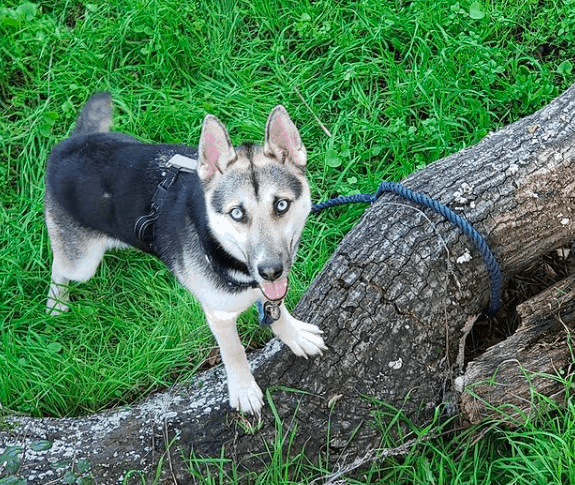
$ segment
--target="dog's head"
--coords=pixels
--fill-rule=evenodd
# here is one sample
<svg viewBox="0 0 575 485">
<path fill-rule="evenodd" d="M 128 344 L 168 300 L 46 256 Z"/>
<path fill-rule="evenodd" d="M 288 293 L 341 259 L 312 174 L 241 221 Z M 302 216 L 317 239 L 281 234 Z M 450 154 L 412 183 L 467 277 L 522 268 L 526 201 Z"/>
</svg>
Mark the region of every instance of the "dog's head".
<svg viewBox="0 0 575 485">
<path fill-rule="evenodd" d="M 226 129 L 218 119 L 210 115 L 205 118 L 199 144 L 199 157 L 198 174 L 203 183 L 206 200 L 207 216 L 215 238 L 228 253 L 246 264 L 252 278 L 257 281 L 264 295 L 271 300 L 283 298 L 287 290 L 287 275 L 292 265 L 303 228 L 311 207 L 310 189 L 305 174 L 307 155 L 299 133 L 284 107 L 280 105 L 273 109 L 266 123 L 264 146 L 249 144 L 233 148 Z"/>
</svg>

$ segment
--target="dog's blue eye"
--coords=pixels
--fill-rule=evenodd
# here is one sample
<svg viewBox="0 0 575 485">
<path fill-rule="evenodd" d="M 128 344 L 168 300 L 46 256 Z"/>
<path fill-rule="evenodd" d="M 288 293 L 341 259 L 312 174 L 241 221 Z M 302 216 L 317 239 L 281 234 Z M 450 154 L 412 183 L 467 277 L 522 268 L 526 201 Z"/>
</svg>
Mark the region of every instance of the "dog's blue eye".
<svg viewBox="0 0 575 485">
<path fill-rule="evenodd" d="M 237 207 L 233 208 L 229 214 L 230 214 L 230 217 L 236 221 L 241 221 L 244 217 L 244 211 L 240 208 Z"/>
<path fill-rule="evenodd" d="M 290 202 L 284 199 L 280 199 L 275 202 L 275 209 L 277 214 L 281 215 L 287 212 L 290 206 Z"/>
</svg>

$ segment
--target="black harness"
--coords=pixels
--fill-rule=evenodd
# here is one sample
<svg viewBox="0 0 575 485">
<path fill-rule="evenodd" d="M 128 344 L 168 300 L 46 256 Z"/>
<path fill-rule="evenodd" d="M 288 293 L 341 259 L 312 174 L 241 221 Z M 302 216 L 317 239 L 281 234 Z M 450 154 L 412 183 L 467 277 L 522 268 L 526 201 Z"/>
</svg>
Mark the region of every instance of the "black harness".
<svg viewBox="0 0 575 485">
<path fill-rule="evenodd" d="M 136 220 L 134 227 L 134 233 L 139 240 L 151 249 L 154 250 L 154 225 L 167 198 L 170 188 L 174 186 L 181 171 L 191 173 L 197 171 L 198 160 L 175 154 L 166 164 L 162 173 L 162 177 L 151 200 L 150 208 L 147 214 L 140 217 Z M 258 284 L 255 280 L 247 281 L 240 281 L 235 278 L 215 261 L 211 251 L 207 249 L 202 237 L 200 243 L 206 259 L 210 264 L 214 272 L 220 276 L 230 288 L 259 288 Z M 274 301 L 267 300 L 263 306 L 263 316 L 259 315 L 262 324 L 269 325 L 280 318 L 281 312 L 279 306 L 282 300 Z M 246 266 L 226 253 L 221 256 L 230 262 L 230 266 L 235 266 L 239 272 L 248 271 Z"/>
<path fill-rule="evenodd" d="M 134 230 L 136 237 L 150 248 L 153 248 L 154 242 L 154 235 L 153 226 L 158 218 L 161 209 L 167 198 L 168 191 L 175 183 L 180 171 L 185 171 L 183 167 L 175 164 L 171 164 L 174 157 L 168 162 L 162 174 L 163 178 L 160 182 L 151 201 L 150 208 L 147 214 L 138 218 L 135 223 Z M 197 161 L 190 159 L 186 160 L 195 161 L 197 166 Z"/>
</svg>

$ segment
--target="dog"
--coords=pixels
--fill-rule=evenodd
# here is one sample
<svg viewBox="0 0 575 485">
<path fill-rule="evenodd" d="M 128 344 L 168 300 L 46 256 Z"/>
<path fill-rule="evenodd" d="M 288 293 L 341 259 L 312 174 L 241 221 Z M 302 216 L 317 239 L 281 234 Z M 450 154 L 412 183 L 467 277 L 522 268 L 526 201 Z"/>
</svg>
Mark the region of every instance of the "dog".
<svg viewBox="0 0 575 485">
<path fill-rule="evenodd" d="M 55 314 L 68 310 L 69 298 L 67 286 L 70 280 L 84 282 L 93 276 L 106 250 L 130 247 L 153 254 L 167 265 L 181 284 L 201 302 L 209 326 L 218 344 L 226 372 L 230 406 L 238 411 L 259 415 L 263 402 L 263 395 L 252 374 L 236 329 L 237 316 L 255 302 L 263 303 L 272 330 L 296 355 L 306 357 L 320 355 L 326 348 L 319 327 L 298 320 L 289 314 L 283 303 L 288 289 L 288 276 L 311 205 L 310 190 L 305 174 L 307 153 L 298 130 L 281 104 L 272 110 L 265 126 L 264 146 L 248 143 L 233 148 L 225 125 L 212 115 L 205 116 L 197 148 L 170 144 L 146 144 L 122 133 L 110 131 L 112 120 L 112 104 L 110 93 L 97 93 L 84 106 L 69 138 L 57 144 L 50 152 L 46 173 L 45 218 L 53 252 L 52 279 L 47 302 L 48 313 Z"/>
</svg>

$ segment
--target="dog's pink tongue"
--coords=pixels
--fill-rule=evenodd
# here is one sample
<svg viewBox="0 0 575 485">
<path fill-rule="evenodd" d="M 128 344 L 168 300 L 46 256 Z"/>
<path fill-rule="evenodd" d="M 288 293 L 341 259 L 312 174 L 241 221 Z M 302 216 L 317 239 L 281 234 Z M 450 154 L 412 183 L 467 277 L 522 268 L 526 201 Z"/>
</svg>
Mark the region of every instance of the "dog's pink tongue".
<svg viewBox="0 0 575 485">
<path fill-rule="evenodd" d="M 260 287 L 265 297 L 270 300 L 278 300 L 284 298 L 287 292 L 288 282 L 288 278 L 283 278 L 283 279 L 271 282 L 260 283 Z"/>
</svg>

